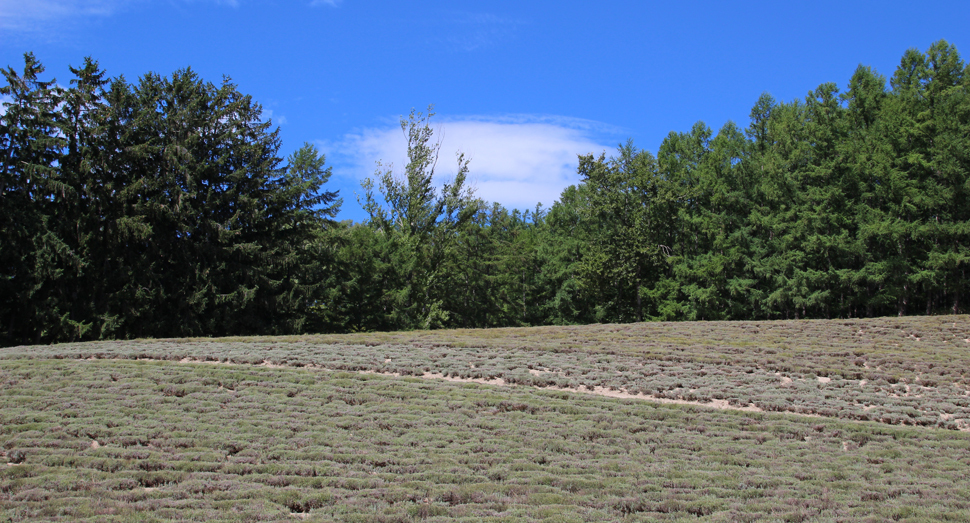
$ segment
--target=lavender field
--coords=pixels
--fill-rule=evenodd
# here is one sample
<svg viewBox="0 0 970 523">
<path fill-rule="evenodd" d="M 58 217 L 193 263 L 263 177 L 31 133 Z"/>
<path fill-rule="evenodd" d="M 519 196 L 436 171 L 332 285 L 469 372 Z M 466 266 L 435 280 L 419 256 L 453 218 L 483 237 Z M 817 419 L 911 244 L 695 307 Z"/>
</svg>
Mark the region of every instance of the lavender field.
<svg viewBox="0 0 970 523">
<path fill-rule="evenodd" d="M 11 521 L 691 521 L 960 521 L 970 520 L 970 380 L 970 322 L 965 315 L 828 321 L 668 323 L 386 333 L 327 336 L 119 341 L 0 349 L 0 448 L 7 465 L 0 470 L 0 520 Z"/>
</svg>

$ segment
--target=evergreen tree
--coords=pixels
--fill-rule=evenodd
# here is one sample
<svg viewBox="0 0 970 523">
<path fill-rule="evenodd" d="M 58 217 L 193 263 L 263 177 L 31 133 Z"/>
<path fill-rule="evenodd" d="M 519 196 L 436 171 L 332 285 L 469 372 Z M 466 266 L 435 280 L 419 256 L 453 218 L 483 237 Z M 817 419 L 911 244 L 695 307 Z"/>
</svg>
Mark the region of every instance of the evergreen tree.
<svg viewBox="0 0 970 523">
<path fill-rule="evenodd" d="M 383 167 L 364 186 L 363 205 L 371 216 L 367 224 L 335 223 L 339 195 L 324 188 L 331 173 L 322 154 L 310 143 L 281 160 L 279 132 L 262 119 L 262 108 L 227 79 L 215 86 L 187 68 L 167 77 L 147 73 L 132 85 L 123 78 L 109 79 L 92 58 L 85 59 L 66 88 L 40 78 L 44 67 L 28 52 L 22 71 L 5 68 L 0 119 L 0 345 L 120 337 L 249 334 L 640 321 L 651 319 L 716 319 L 838 317 L 964 311 L 970 246 L 970 70 L 951 44 L 940 40 L 925 52 L 907 50 L 890 82 L 866 66 L 857 68 L 843 94 L 831 83 L 822 84 L 803 99 L 781 104 L 765 93 L 755 102 L 746 130 L 728 122 L 716 135 L 700 121 L 687 132 L 668 134 L 655 157 L 627 142 L 613 157 L 585 155 L 579 157 L 580 184 L 567 188 L 547 213 L 484 206 L 467 187 L 468 161 L 459 153 L 456 178 L 437 189 L 436 169 L 440 150 L 427 116 L 413 111 L 400 123 L 408 144 L 408 162 L 400 176 Z"/>
<path fill-rule="evenodd" d="M 675 256 L 673 270 L 691 312 L 688 317 L 696 319 L 725 319 L 747 317 L 753 304 L 750 299 L 755 282 L 752 254 L 752 243 L 755 239 L 748 221 L 752 203 L 751 191 L 753 187 L 748 170 L 742 163 L 748 145 L 742 132 L 734 123 L 728 122 L 708 144 L 694 176 L 695 190 L 692 197 L 699 204 L 687 207 L 682 212 L 682 218 L 691 234 L 696 237 L 696 252 L 689 256 Z"/>
<path fill-rule="evenodd" d="M 927 197 L 927 207 L 923 212 L 920 234 L 928 251 L 921 267 L 938 287 L 940 309 L 956 314 L 960 311 L 961 298 L 970 284 L 966 272 L 970 258 L 970 206 L 967 201 L 970 196 L 970 189 L 968 172 L 970 149 L 970 96 L 967 89 L 966 67 L 954 46 L 942 40 L 933 44 L 926 53 L 925 108 L 928 112 L 930 141 L 927 153 L 928 171 L 925 182 Z"/>
<path fill-rule="evenodd" d="M 590 190 L 586 183 L 567 187 L 545 217 L 537 248 L 537 263 L 539 267 L 537 276 L 540 316 L 542 323 L 553 325 L 580 324 L 590 323 L 596 320 L 594 310 L 595 302 L 588 293 L 589 284 L 583 282 L 583 264 L 591 245 L 591 241 L 598 226 L 590 209 Z"/>
<path fill-rule="evenodd" d="M 96 62 L 86 57 L 82 66 L 69 68 L 75 77 L 70 80 L 71 87 L 65 90 L 59 116 L 61 133 L 67 143 L 58 162 L 62 181 L 72 189 L 54 210 L 58 217 L 58 235 L 78 256 L 80 262 L 72 271 L 66 272 L 59 286 L 59 291 L 64 302 L 71 304 L 71 316 L 85 322 L 85 329 L 91 332 L 78 332 L 78 337 L 102 337 L 110 333 L 112 320 L 100 314 L 103 310 L 104 289 L 111 287 L 110 275 L 104 272 L 107 250 L 104 240 L 108 210 L 107 202 L 113 195 L 109 192 L 114 188 L 105 165 L 105 159 L 111 152 L 111 143 L 106 141 L 105 126 L 109 111 L 104 98 L 108 81 Z"/>
<path fill-rule="evenodd" d="M 838 276 L 841 286 L 838 298 L 840 316 L 849 317 L 864 315 L 879 303 L 878 290 L 888 274 L 887 254 L 893 253 L 898 239 L 884 233 L 892 228 L 893 222 L 884 211 L 887 182 L 897 183 L 900 174 L 893 168 L 894 156 L 890 142 L 886 138 L 886 104 L 890 101 L 885 78 L 869 68 L 860 65 L 851 78 L 848 89 L 841 97 L 846 104 L 847 137 L 840 148 L 840 155 L 845 159 L 846 175 L 854 186 L 853 208 L 844 210 L 854 219 L 856 232 L 851 250 L 843 267 L 839 269 Z M 896 294 L 895 310 L 899 315 L 905 314 L 910 297 L 908 282 L 904 282 L 902 291 Z"/>
<path fill-rule="evenodd" d="M 2 71 L 6 84 L 0 88 L 0 94 L 10 98 L 0 119 L 0 343 L 37 343 L 64 338 L 72 339 L 84 333 L 88 325 L 71 316 L 70 305 L 59 288 L 66 271 L 76 272 L 82 261 L 58 234 L 55 211 L 74 190 L 62 180 L 58 162 L 65 143 L 60 131 L 57 109 L 62 99 L 62 92 L 53 79 L 45 82 L 38 77 L 45 69 L 32 53 L 25 53 L 22 75 L 9 67 Z"/>
<path fill-rule="evenodd" d="M 657 315 L 657 308 L 643 302 L 650 289 L 654 289 L 666 271 L 670 222 L 663 216 L 670 209 L 657 199 L 661 191 L 655 158 L 648 152 L 636 149 L 631 141 L 619 148 L 618 155 L 607 161 L 603 155 L 596 159 L 592 155 L 580 156 L 578 171 L 589 188 L 589 221 L 599 226 L 590 237 L 591 245 L 582 263 L 582 278 L 591 294 L 597 298 L 597 320 L 602 321 L 643 321 L 647 315 Z"/>
</svg>

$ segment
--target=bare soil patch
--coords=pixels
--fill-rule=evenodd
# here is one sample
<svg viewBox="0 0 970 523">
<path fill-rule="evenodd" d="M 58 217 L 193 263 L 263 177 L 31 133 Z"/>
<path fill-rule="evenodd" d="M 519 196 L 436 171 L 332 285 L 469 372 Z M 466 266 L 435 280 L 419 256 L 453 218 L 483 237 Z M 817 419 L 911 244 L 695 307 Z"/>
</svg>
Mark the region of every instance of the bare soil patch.
<svg viewBox="0 0 970 523">
<path fill-rule="evenodd" d="M 764 410 L 753 405 L 743 406 L 732 405 L 725 400 L 714 399 L 710 401 L 699 401 L 667 398 L 639 393 L 631 393 L 623 390 L 597 386 L 592 388 L 580 387 L 573 388 L 565 387 L 553 387 L 533 386 L 539 390 L 554 390 L 621 399 L 632 399 L 648 401 L 664 404 L 688 405 L 711 408 L 721 410 L 729 410 L 749 412 L 764 412 Z M 432 380 L 439 380 L 460 383 L 473 383 L 494 386 L 518 386 L 508 383 L 504 378 L 466 378 L 451 376 L 435 372 L 425 372 L 411 377 Z M 217 362 L 188 358 L 182 358 L 178 363 L 198 363 L 228 365 L 246 365 L 229 362 Z M 382 372 L 373 370 L 361 370 L 359 374 L 379 375 L 393 377 L 402 377 L 401 373 Z M 257 366 L 272 368 L 296 368 L 291 366 L 272 363 L 267 359 Z M 323 367 L 310 365 L 302 367 L 316 370 L 333 371 Z M 530 374 L 537 375 L 550 372 L 530 369 Z"/>
<path fill-rule="evenodd" d="M 353 334 L 355 335 L 111 341 L 0 349 L 0 358 L 155 360 L 357 372 L 517 387 L 572 391 L 587 394 L 741 410 L 752 409 L 877 423 L 962 430 L 970 424 L 970 355 L 959 342 L 970 334 L 970 316 L 811 321 L 646 323 L 637 324 Z M 171 395 L 187 394 L 187 387 L 172 387 Z"/>
</svg>

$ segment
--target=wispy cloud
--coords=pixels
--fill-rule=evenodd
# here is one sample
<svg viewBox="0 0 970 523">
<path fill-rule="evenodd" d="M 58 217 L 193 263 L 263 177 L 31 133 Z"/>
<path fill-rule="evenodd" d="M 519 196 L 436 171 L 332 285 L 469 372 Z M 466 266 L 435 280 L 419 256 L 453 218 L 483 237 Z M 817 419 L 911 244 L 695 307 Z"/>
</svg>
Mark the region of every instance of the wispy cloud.
<svg viewBox="0 0 970 523">
<path fill-rule="evenodd" d="M 137 3 L 151 0 L 0 0 L 0 29 L 23 32 L 37 31 L 49 29 L 52 24 L 68 21 L 75 22 L 82 19 L 96 17 L 108 17 Z M 180 0 L 186 3 L 209 2 L 238 8 L 241 0 Z M 328 0 L 313 0 L 317 2 Z M 329 0 L 336 2 L 340 0 Z"/>
<path fill-rule="evenodd" d="M 491 14 L 479 13 L 460 13 L 446 19 L 447 26 L 439 36 L 433 38 L 432 44 L 442 44 L 452 51 L 470 52 L 495 46 L 502 42 L 513 39 L 523 22 L 518 20 L 502 18 Z"/>
<path fill-rule="evenodd" d="M 461 151 L 470 161 L 470 178 L 478 197 L 510 208 L 529 209 L 541 202 L 546 208 L 558 199 L 563 189 L 579 181 L 576 171 L 578 154 L 609 152 L 622 131 L 614 127 L 591 121 L 561 117 L 522 115 L 496 117 L 462 117 L 442 118 L 433 123 L 435 135 L 442 142 L 436 177 L 439 185 L 454 176 L 457 170 L 456 153 Z M 384 165 L 392 164 L 396 174 L 401 174 L 406 163 L 406 139 L 400 127 L 388 127 L 364 130 L 346 137 L 341 143 L 324 146 L 335 161 L 335 170 L 344 176 L 360 179 L 374 174 L 378 159 Z"/>
<path fill-rule="evenodd" d="M 322 6 L 337 7 L 342 3 L 342 0 L 313 0 L 308 4 L 312 7 Z"/>
<path fill-rule="evenodd" d="M 276 116 L 272 109 L 263 109 L 262 114 L 262 119 L 274 121 L 278 125 L 284 125 L 288 122 L 287 118 L 283 115 Z"/>
<path fill-rule="evenodd" d="M 0 27 L 9 30 L 29 30 L 36 29 L 41 25 L 54 21 L 76 17 L 109 16 L 126 4 L 123 0 L 0 0 Z"/>
</svg>

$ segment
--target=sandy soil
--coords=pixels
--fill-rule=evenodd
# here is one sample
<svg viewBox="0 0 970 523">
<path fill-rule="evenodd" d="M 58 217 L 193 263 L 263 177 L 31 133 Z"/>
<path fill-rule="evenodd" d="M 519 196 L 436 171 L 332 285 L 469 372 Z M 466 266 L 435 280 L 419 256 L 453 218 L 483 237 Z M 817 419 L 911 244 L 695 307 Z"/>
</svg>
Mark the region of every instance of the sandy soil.
<svg viewBox="0 0 970 523">
<path fill-rule="evenodd" d="M 764 410 L 752 404 L 745 406 L 731 405 L 728 401 L 715 399 L 708 401 L 698 401 L 660 397 L 597 386 L 590 389 L 584 386 L 578 388 L 533 386 L 539 390 L 554 390 L 622 399 L 633 399 L 666 404 L 689 405 L 708 408 L 749 412 L 762 412 Z M 503 378 L 464 378 L 448 376 L 437 372 L 426 372 L 422 374 L 409 376 L 425 379 L 464 383 L 474 383 L 495 386 L 520 387 L 507 383 Z M 183 358 L 177 362 L 184 364 L 205 364 L 245 366 L 250 364 L 188 358 Z M 264 359 L 258 366 L 277 369 L 291 368 L 291 366 L 278 364 Z M 363 370 L 359 374 L 374 374 L 401 378 L 401 373 L 380 372 L 373 370 Z M 331 372 L 336 370 L 322 366 L 310 364 L 301 368 Z M 529 369 L 529 373 L 536 376 L 556 372 L 543 369 Z M 780 380 L 780 385 L 784 386 L 793 382 L 792 378 L 776 373 Z M 961 420 L 958 424 L 958 430 L 970 432 L 970 424 Z M 817 414 L 811 414 L 788 412 L 790 414 L 807 417 L 824 417 Z M 832 378 L 824 377 L 816 377 L 819 383 L 830 383 Z M 861 379 L 858 386 L 864 387 L 868 382 Z M 947 421 L 950 417 L 943 413 L 940 417 Z M 864 406 L 863 410 L 870 410 L 875 406 Z M 98 443 L 94 441 L 92 447 L 97 448 Z M 910 396 L 908 391 L 903 396 Z"/>
<path fill-rule="evenodd" d="M 725 400 L 714 399 L 708 402 L 674 399 L 652 396 L 639 393 L 630 393 L 623 390 L 615 390 L 599 386 L 595 387 L 591 390 L 587 388 L 549 387 L 534 386 L 539 390 L 555 390 L 623 399 L 635 399 L 667 404 L 691 405 L 724 410 L 733 410 L 751 412 L 762 412 L 763 410 L 753 405 L 743 406 L 732 405 Z M 483 378 L 466 378 L 446 376 L 442 373 L 426 372 L 421 375 L 412 376 L 426 379 L 465 383 L 473 383 L 497 386 L 511 386 L 502 378 L 487 379 Z M 229 365 L 245 365 L 232 363 L 184 358 L 178 363 L 199 363 Z M 379 372 L 372 370 L 359 371 L 360 374 L 372 374 L 395 377 L 401 377 L 400 373 Z M 288 368 L 288 366 L 276 364 L 268 360 L 264 360 L 259 366 L 271 368 Z M 550 372 L 541 370 L 529 369 L 531 374 L 538 375 Z M 308 365 L 303 368 L 311 368 L 320 370 L 331 371 L 327 368 L 316 366 Z M 791 378 L 782 378 L 789 383 Z"/>
</svg>

